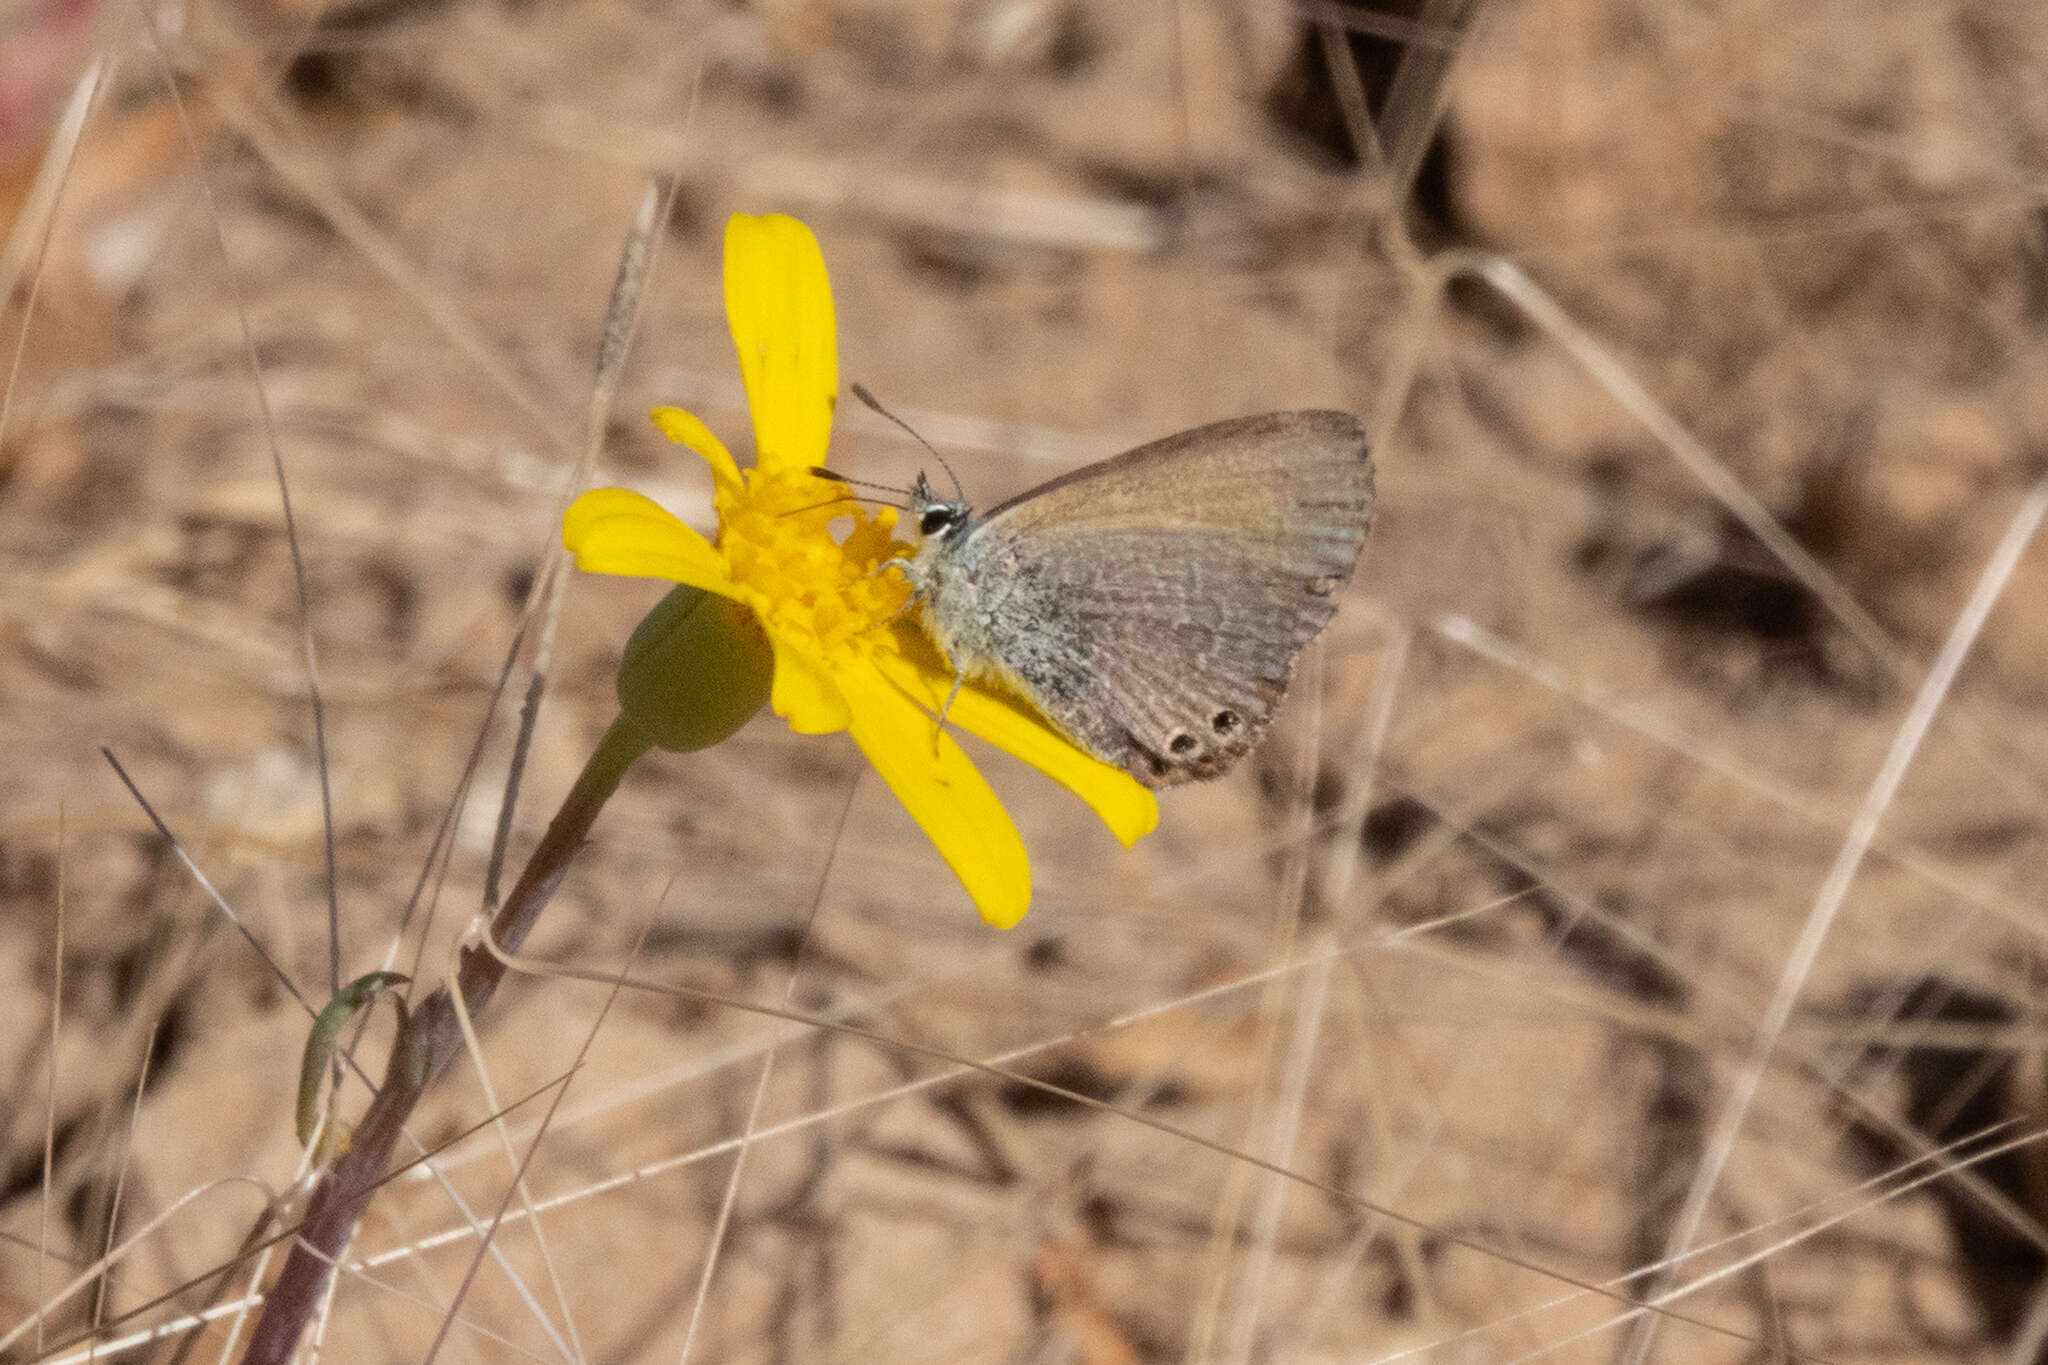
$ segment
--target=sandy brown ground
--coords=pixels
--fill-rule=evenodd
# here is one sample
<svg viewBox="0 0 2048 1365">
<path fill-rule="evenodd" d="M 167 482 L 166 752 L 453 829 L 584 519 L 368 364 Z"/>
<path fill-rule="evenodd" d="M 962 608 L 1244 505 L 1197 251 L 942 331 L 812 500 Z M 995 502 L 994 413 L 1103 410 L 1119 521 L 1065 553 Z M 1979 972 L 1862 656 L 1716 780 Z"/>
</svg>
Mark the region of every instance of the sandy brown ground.
<svg viewBox="0 0 2048 1365">
<path fill-rule="evenodd" d="M 0 47 L 0 343 L 11 377 L 0 423 L 0 1335 L 0 1360 L 44 1359 L 237 1298 L 251 1275 L 203 1281 L 302 1170 L 290 1116 L 305 1014 L 177 862 L 98 753 L 108 746 L 284 973 L 317 1000 L 329 981 L 319 771 L 272 441 L 291 481 L 326 709 L 346 978 L 394 960 L 431 983 L 479 900 L 513 729 L 493 689 L 568 487 L 618 251 L 650 182 L 677 187 L 600 469 L 707 525 L 707 481 L 640 414 L 680 402 L 743 448 L 747 427 L 720 304 L 718 240 L 731 211 L 799 213 L 822 238 L 840 314 L 842 365 L 940 445 L 979 501 L 1197 421 L 1293 405 L 1351 407 L 1375 432 L 1382 518 L 1337 625 L 1305 666 L 1276 738 L 1229 780 L 1168 796 L 1161 830 L 1127 854 L 1082 809 L 1019 764 L 977 749 L 1031 844 L 1039 896 L 1020 929 L 992 932 L 845 738 L 799 739 L 767 715 L 715 751 L 647 762 L 609 809 L 533 951 L 610 972 L 649 926 L 639 974 L 832 1019 L 1083 1091 L 1109 1112 L 899 1049 L 657 994 L 556 979 L 519 985 L 482 1020 L 482 1062 L 503 1104 L 583 1063 L 527 1174 L 541 1223 L 509 1222 L 463 1300 L 446 1359 L 655 1360 L 710 1361 L 1998 1361 L 2039 1357 L 2048 1188 L 2028 1146 L 2046 1106 L 2037 1019 L 2048 777 L 2048 546 L 2024 549 L 1917 744 L 1915 699 L 2048 464 L 2048 26 L 2030 3 L 1425 4 L 1357 22 L 1374 43 L 1296 27 L 1342 6 L 982 4 L 197 0 L 180 7 L 32 5 Z M 505 1200 L 509 1160 L 486 1134 L 378 1200 L 324 1332 L 327 1360 L 420 1360 L 477 1253 L 449 1188 L 484 1219 Z M 655 585 L 596 578 L 572 584 L 515 826 L 520 856 L 611 715 L 610 669 Z M 902 482 L 924 453 L 849 403 L 834 463 Z M 422 918 L 394 939 L 479 731 L 489 737 Z M 422 1110 L 417 1137 L 445 1143 L 492 1112 L 472 1066 Z M 770 1050 L 774 1063 L 725 1233 L 712 1237 Z M 1355 170 L 1345 116 L 1354 70 L 1377 144 Z M 125 1244 L 103 1287 L 59 1295 L 106 1247 Z M 1654 1336 L 1612 1295 L 1671 1296 Z M 64 107 L 90 71 L 100 80 L 82 125 Z M 524 1153 L 540 1106 L 509 1121 Z M 189 1358 L 218 1357 L 231 1316 Z"/>
</svg>

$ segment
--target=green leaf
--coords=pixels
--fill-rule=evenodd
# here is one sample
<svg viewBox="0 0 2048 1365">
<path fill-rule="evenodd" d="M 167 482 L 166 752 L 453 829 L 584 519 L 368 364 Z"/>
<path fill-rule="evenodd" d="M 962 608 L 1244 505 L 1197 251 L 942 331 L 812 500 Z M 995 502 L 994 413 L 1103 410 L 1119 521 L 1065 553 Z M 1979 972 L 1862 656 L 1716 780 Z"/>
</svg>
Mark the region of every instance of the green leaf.
<svg viewBox="0 0 2048 1365">
<path fill-rule="evenodd" d="M 326 1007 L 315 1018 L 303 1053 L 296 1114 L 297 1134 L 302 1145 L 310 1145 L 318 1126 L 318 1102 L 322 1076 L 326 1072 L 339 1032 L 358 1012 L 374 1003 L 378 997 L 407 982 L 410 978 L 395 972 L 379 971 L 366 974 L 343 986 Z M 403 999 L 393 998 L 403 1029 L 408 1021 Z"/>
</svg>

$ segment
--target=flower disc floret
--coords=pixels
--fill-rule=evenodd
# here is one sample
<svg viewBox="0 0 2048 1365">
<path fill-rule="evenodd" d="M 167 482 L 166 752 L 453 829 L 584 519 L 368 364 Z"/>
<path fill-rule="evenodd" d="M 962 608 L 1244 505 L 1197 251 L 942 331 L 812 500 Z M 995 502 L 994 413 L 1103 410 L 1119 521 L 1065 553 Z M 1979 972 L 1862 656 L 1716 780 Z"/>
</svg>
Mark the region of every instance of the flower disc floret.
<svg viewBox="0 0 2048 1365">
<path fill-rule="evenodd" d="M 901 576 L 880 570 L 883 563 L 908 547 L 892 538 L 896 509 L 884 508 L 872 513 L 851 501 L 845 484 L 803 471 L 765 472 L 745 470 L 742 487 L 721 491 L 715 500 L 721 522 L 718 542 L 734 581 L 770 629 L 826 663 L 842 661 L 847 652 L 870 652 L 889 641 L 888 627 L 903 611 L 911 595 Z M 834 525 L 851 522 L 851 529 L 836 537 Z"/>
</svg>

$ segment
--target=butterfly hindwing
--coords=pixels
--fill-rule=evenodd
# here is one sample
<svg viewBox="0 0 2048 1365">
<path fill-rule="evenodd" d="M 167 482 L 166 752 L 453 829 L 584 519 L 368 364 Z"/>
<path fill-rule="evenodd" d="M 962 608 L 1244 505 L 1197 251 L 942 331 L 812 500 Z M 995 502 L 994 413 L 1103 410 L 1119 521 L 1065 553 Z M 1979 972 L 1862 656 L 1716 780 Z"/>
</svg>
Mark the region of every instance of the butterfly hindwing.
<svg viewBox="0 0 2048 1365">
<path fill-rule="evenodd" d="M 1372 516 L 1372 472 L 1362 428 L 1350 414 L 1312 410 L 1239 419 L 1178 434 L 1053 481 L 990 513 L 957 548 L 956 577 L 975 597 L 968 661 L 1008 676 L 1053 720 L 1084 746 L 1154 787 L 1219 775 L 1254 746 L 1287 688 L 1298 655 L 1335 612 L 1334 593 L 1349 579 Z"/>
</svg>

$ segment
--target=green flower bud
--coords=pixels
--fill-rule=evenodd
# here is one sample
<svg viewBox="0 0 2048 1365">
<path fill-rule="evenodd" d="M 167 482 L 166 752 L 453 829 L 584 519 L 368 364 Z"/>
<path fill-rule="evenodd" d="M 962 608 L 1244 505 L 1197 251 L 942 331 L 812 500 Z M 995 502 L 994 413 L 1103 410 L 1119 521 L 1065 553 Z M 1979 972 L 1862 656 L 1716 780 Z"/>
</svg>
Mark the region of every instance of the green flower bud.
<svg viewBox="0 0 2048 1365">
<path fill-rule="evenodd" d="M 618 678 L 618 694 L 624 718 L 650 745 L 682 753 L 707 748 L 729 737 L 768 701 L 773 677 L 773 652 L 751 609 L 735 601 L 688 585 L 678 585 L 641 621 L 627 643 Z"/>
</svg>

